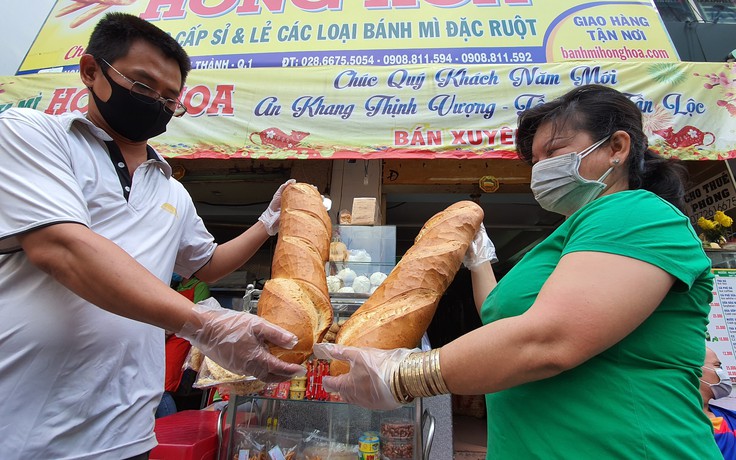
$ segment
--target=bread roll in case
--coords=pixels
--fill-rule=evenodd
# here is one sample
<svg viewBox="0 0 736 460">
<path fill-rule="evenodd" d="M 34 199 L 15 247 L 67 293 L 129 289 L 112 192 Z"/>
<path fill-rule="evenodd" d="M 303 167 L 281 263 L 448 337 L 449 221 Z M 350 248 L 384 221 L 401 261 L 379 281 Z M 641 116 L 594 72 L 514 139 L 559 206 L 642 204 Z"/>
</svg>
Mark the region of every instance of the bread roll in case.
<svg viewBox="0 0 736 460">
<path fill-rule="evenodd" d="M 329 248 L 332 230 L 330 221 L 322 202 L 322 198 L 316 188 L 307 183 L 295 183 L 286 187 L 282 195 L 280 227 L 272 265 L 271 279 L 266 282 L 258 302 L 258 314 L 265 319 L 290 331 L 298 337 L 298 343 L 291 351 L 277 347 L 270 347 L 271 352 L 282 360 L 302 364 L 311 354 L 314 343 L 320 341 L 332 323 L 333 313 L 327 289 L 325 267 L 329 254 Z"/>
<path fill-rule="evenodd" d="M 483 220 L 483 209 L 472 201 L 461 201 L 450 206 L 427 221 L 420 231 L 413 246 L 409 249 L 385 280 L 340 329 L 335 342 L 342 345 L 387 349 L 416 347 L 430 323 L 440 299 L 454 278 L 470 245 Z M 349 371 L 349 363 L 333 360 L 331 367 L 331 375 L 339 375 Z"/>
</svg>

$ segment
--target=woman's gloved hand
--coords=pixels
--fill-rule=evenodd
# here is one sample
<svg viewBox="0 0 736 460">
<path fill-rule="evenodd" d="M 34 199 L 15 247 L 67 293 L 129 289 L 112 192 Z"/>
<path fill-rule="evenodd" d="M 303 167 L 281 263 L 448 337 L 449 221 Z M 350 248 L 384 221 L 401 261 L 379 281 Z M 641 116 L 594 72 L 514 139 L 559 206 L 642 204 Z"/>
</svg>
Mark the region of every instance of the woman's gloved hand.
<svg viewBox="0 0 736 460">
<path fill-rule="evenodd" d="M 324 343 L 319 343 L 314 345 L 313 349 L 315 356 L 321 359 L 336 359 L 349 362 L 351 367 L 349 373 L 334 377 L 324 377 L 322 383 L 326 391 L 339 393 L 346 402 L 375 410 L 389 410 L 401 407 L 400 403 L 395 400 L 390 388 L 390 379 L 393 372 L 407 356 L 421 350 L 417 349 L 405 349 L 383 350 L 372 348 L 361 348 Z"/>
<path fill-rule="evenodd" d="M 185 323 L 176 334 L 190 341 L 193 346 L 199 348 L 204 354 L 229 371 L 242 375 L 251 375 L 264 382 L 274 382 L 285 381 L 298 374 L 304 374 L 305 368 L 299 365 L 287 363 L 278 359 L 270 353 L 266 342 L 291 350 L 297 342 L 297 336 L 255 315 L 222 308 L 215 299 L 209 298 L 193 306 L 197 319 Z"/>
<path fill-rule="evenodd" d="M 296 182 L 296 179 L 289 179 L 277 189 L 267 209 L 261 215 L 258 220 L 262 222 L 265 227 L 268 234 L 272 236 L 277 235 L 279 228 L 281 205 L 281 198 L 283 191 L 287 186 Z"/>
<path fill-rule="evenodd" d="M 488 236 L 483 223 L 481 223 L 480 227 L 469 246 L 463 260 L 463 265 L 467 268 L 471 270 L 478 267 L 489 260 L 492 264 L 498 261 L 494 245 Z"/>
</svg>

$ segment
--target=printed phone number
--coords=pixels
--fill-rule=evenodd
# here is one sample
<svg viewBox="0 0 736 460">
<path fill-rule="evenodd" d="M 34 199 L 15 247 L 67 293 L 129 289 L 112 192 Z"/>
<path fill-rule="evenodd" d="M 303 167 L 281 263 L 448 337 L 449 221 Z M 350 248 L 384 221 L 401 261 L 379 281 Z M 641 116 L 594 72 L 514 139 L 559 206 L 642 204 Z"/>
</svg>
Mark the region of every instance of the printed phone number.
<svg viewBox="0 0 736 460">
<path fill-rule="evenodd" d="M 400 65 L 423 64 L 448 64 L 452 63 L 471 64 L 534 63 L 534 57 L 531 52 L 495 51 L 492 52 L 429 53 L 389 53 L 373 55 L 359 55 L 299 56 L 286 56 L 281 58 L 281 67 L 337 66 L 368 65 Z"/>
<path fill-rule="evenodd" d="M 336 66 L 357 65 L 399 65 L 422 64 L 448 64 L 452 63 L 473 64 L 520 63 L 529 63 L 534 62 L 533 53 L 527 52 L 499 51 L 501 52 L 477 52 L 445 53 L 388 53 L 380 55 L 348 55 L 283 57 L 281 63 L 282 67 Z"/>
<path fill-rule="evenodd" d="M 406 54 L 385 54 L 381 56 L 367 55 L 353 55 L 321 56 L 283 57 L 281 63 L 283 67 L 335 66 L 370 65 L 396 65 L 419 64 L 450 63 L 454 61 L 451 53 L 408 53 Z"/>
<path fill-rule="evenodd" d="M 500 52 L 476 52 L 460 53 L 460 62 L 464 64 L 485 64 L 508 63 L 529 63 L 533 62 L 533 56 L 531 52 L 511 52 L 504 51 Z"/>
<path fill-rule="evenodd" d="M 726 211 L 736 207 L 736 197 L 730 197 L 713 204 L 707 199 L 688 203 L 688 204 L 692 210 L 690 217 L 691 221 L 695 224 L 697 224 L 697 220 L 701 217 L 708 217 L 713 215 L 717 211 Z"/>
</svg>

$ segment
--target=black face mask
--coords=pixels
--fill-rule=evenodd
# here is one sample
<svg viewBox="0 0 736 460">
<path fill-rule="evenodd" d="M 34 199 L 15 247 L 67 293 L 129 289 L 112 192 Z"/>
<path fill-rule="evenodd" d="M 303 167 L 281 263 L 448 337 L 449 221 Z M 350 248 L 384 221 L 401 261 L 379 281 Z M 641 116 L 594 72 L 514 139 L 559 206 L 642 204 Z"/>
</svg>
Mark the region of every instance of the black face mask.
<svg viewBox="0 0 736 460">
<path fill-rule="evenodd" d="M 141 142 L 157 136 L 166 131 L 166 127 L 173 115 L 168 113 L 161 102 L 152 99 L 150 104 L 137 99 L 124 87 L 113 80 L 103 70 L 103 74 L 111 86 L 111 94 L 107 102 L 98 99 L 90 86 L 89 91 L 92 95 L 101 115 L 112 129 L 124 137 L 135 142 Z"/>
</svg>

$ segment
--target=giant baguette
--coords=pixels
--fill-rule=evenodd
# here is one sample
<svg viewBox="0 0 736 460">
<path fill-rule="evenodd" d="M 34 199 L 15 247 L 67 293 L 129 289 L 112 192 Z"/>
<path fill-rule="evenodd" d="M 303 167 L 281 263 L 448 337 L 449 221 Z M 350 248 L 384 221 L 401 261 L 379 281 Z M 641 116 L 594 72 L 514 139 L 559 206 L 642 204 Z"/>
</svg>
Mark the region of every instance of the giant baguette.
<svg viewBox="0 0 736 460">
<path fill-rule="evenodd" d="M 300 364 L 311 355 L 313 344 L 320 341 L 332 323 L 333 314 L 326 283 L 325 265 L 328 259 L 331 234 L 331 222 L 323 205 L 321 196 L 314 186 L 304 183 L 293 183 L 283 190 L 279 233 L 272 264 L 271 279 L 266 282 L 258 302 L 258 315 L 269 321 L 290 331 L 298 337 L 298 344 L 291 350 L 273 346 L 269 349 L 274 355 L 285 361 Z"/>
<path fill-rule="evenodd" d="M 354 314 L 341 327 L 335 342 L 341 345 L 387 349 L 416 347 L 430 323 L 440 299 L 456 275 L 468 247 L 478 230 L 483 219 L 483 210 L 475 202 L 461 201 L 450 206 L 427 221 L 420 231 L 413 246 L 409 249 L 385 280 Z M 333 360 L 331 367 L 331 375 L 339 375 L 349 371 L 349 363 Z"/>
</svg>

